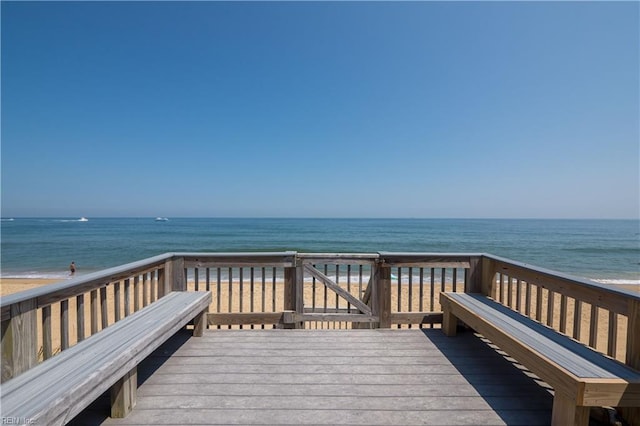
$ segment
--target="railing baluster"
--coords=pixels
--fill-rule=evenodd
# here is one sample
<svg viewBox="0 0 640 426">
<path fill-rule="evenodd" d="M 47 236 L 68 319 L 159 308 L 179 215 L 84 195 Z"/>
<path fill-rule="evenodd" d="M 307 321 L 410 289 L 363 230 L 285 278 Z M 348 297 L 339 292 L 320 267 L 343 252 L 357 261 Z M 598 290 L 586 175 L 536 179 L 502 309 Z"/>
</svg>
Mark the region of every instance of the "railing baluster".
<svg viewBox="0 0 640 426">
<path fill-rule="evenodd" d="M 424 268 L 420 266 L 419 273 L 419 307 L 418 305 L 419 312 L 424 312 Z"/>
<path fill-rule="evenodd" d="M 262 266 L 261 271 L 261 292 L 262 296 L 261 303 L 261 312 L 267 312 L 266 307 L 266 268 Z M 261 324 L 261 329 L 265 329 L 265 324 Z"/>
<path fill-rule="evenodd" d="M 84 340 L 85 336 L 85 326 L 84 303 L 84 294 L 76 296 L 76 320 L 77 342 Z"/>
<path fill-rule="evenodd" d="M 588 345 L 595 349 L 597 345 L 598 328 L 599 318 L 598 306 L 592 303 L 591 307 L 590 320 L 589 337 L 589 341 Z"/>
<path fill-rule="evenodd" d="M 101 329 L 105 329 L 108 325 L 108 319 L 107 292 L 107 288 L 105 287 L 101 287 L 100 290 L 100 294 L 101 316 Z"/>
<path fill-rule="evenodd" d="M 131 314 L 130 309 L 130 280 L 125 278 L 124 283 L 124 317 L 126 317 L 130 315 Z"/>
<path fill-rule="evenodd" d="M 581 329 L 582 313 L 582 302 L 578 300 L 575 300 L 574 304 L 574 308 L 573 331 L 573 339 L 580 340 Z"/>
<path fill-rule="evenodd" d="M 548 326 L 553 328 L 554 313 L 555 309 L 554 298 L 554 292 L 550 290 L 548 290 L 547 301 L 547 324 Z"/>
<path fill-rule="evenodd" d="M 351 292 L 351 265 L 347 265 L 347 291 L 349 294 L 353 294 Z M 347 312 L 350 313 L 351 313 L 351 304 L 349 301 L 347 304 Z"/>
<path fill-rule="evenodd" d="M 359 273 L 358 290 L 359 296 L 362 301 L 363 295 L 363 287 L 362 289 L 363 283 L 363 264 L 359 265 Z"/>
<path fill-rule="evenodd" d="M 560 308 L 560 317 L 559 330 L 562 334 L 566 332 L 567 310 L 567 296 L 565 295 L 561 295 Z"/>
<path fill-rule="evenodd" d="M 542 320 L 542 293 L 542 287 L 538 285 L 536 287 L 536 309 L 535 320 L 541 322 Z"/>
<path fill-rule="evenodd" d="M 142 285 L 142 306 L 145 307 L 149 304 L 150 287 L 149 282 L 149 273 L 144 273 L 142 276 L 143 280 Z"/>
<path fill-rule="evenodd" d="M 435 268 L 430 268 L 430 310 L 432 313 L 435 309 Z"/>
<path fill-rule="evenodd" d="M 312 276 L 311 278 L 312 296 L 312 303 L 311 308 L 313 312 L 316 312 L 317 303 L 316 302 L 316 297 L 317 287 L 316 278 Z"/>
<path fill-rule="evenodd" d="M 133 293 L 134 291 L 134 312 L 136 312 L 140 310 L 140 278 L 137 274 L 134 278 Z"/>
<path fill-rule="evenodd" d="M 609 313 L 608 336 L 607 355 L 616 358 L 617 344 L 618 318 L 615 312 L 610 311 Z"/>
<path fill-rule="evenodd" d="M 340 304 L 340 298 L 338 294 L 336 292 L 335 297 L 335 306 L 336 312 L 339 312 Z M 339 265 L 335 265 L 335 280 L 336 284 L 340 285 L 339 282 Z M 341 329 L 341 323 L 337 321 L 337 327 Z M 336 325 L 336 322 L 334 322 L 334 329 Z"/>
<path fill-rule="evenodd" d="M 272 311 L 275 312 L 277 308 L 276 303 L 276 269 L 274 266 L 272 269 Z"/>
<path fill-rule="evenodd" d="M 221 312 L 222 298 L 221 299 L 222 287 L 222 269 L 220 268 L 216 268 L 216 312 Z"/>
<path fill-rule="evenodd" d="M 51 357 L 53 353 L 52 342 L 52 329 L 51 306 L 49 305 L 42 307 L 42 318 L 43 340 L 43 361 Z"/>
<path fill-rule="evenodd" d="M 254 311 L 254 306 L 255 298 L 254 294 L 255 289 L 254 274 L 254 269 L 252 266 L 250 269 L 250 312 L 253 313 Z M 250 329 L 254 329 L 254 325 L 252 324 Z"/>
<path fill-rule="evenodd" d="M 66 350 L 69 346 L 69 303 L 68 299 L 60 301 L 60 326 L 61 346 L 61 350 Z"/>
<path fill-rule="evenodd" d="M 453 268 L 452 271 L 452 290 L 453 292 L 457 292 L 457 268 Z"/>
<path fill-rule="evenodd" d="M 244 298 L 243 300 L 244 280 L 244 268 L 240 267 L 239 270 L 239 312 L 243 312 Z M 242 326 L 239 327 L 242 328 Z"/>
<path fill-rule="evenodd" d="M 149 295 L 148 303 L 152 303 L 155 301 L 156 287 L 154 280 L 155 280 L 156 272 L 154 271 L 149 273 L 148 277 Z"/>
<path fill-rule="evenodd" d="M 326 286 L 323 286 L 324 294 L 323 293 L 324 299 L 324 308 L 323 312 L 327 313 L 328 301 L 328 290 Z M 327 266 L 325 263 L 324 268 L 324 274 L 327 275 Z"/>
<path fill-rule="evenodd" d="M 91 326 L 91 335 L 92 335 L 98 332 L 98 323 L 99 311 L 98 294 L 98 290 L 92 290 L 90 294 L 90 299 L 91 323 L 90 328 Z"/>
<path fill-rule="evenodd" d="M 402 287 L 401 282 L 402 278 L 402 268 L 398 267 L 396 272 L 397 274 L 396 284 L 397 290 L 397 311 L 395 312 L 400 312 L 403 310 L 401 309 L 402 303 Z M 401 324 L 397 324 L 397 328 L 401 328 Z"/>
<path fill-rule="evenodd" d="M 120 283 L 121 282 L 117 281 L 114 284 L 114 306 L 115 320 L 116 322 L 120 320 L 121 318 L 121 302 L 120 287 Z"/>
<path fill-rule="evenodd" d="M 221 268 L 217 267 L 216 278 L 216 312 L 219 313 L 221 312 L 221 281 L 222 283 L 221 274 Z"/>
<path fill-rule="evenodd" d="M 231 267 L 229 267 L 228 270 L 228 308 L 227 312 L 231 313 L 232 312 L 233 312 L 232 300 L 233 284 L 232 279 L 233 281 L 233 272 Z M 230 324 L 228 327 L 230 330 L 232 327 Z"/>
<path fill-rule="evenodd" d="M 407 284 L 408 288 L 407 299 L 407 312 L 412 312 L 411 306 L 413 303 L 413 268 L 409 266 L 409 281 Z M 411 328 L 411 324 L 409 324 L 409 328 Z"/>
</svg>

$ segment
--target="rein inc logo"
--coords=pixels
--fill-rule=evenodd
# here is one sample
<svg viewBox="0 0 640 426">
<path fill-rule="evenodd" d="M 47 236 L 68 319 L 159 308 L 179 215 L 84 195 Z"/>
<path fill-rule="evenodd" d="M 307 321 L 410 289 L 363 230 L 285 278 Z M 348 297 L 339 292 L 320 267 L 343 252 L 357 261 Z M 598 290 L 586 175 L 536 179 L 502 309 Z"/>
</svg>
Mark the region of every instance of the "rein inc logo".
<svg viewBox="0 0 640 426">
<path fill-rule="evenodd" d="M 4 417 L 4 415 L 1 419 L 1 424 L 4 425 L 34 425 L 38 423 L 33 418 L 23 417 Z"/>
</svg>

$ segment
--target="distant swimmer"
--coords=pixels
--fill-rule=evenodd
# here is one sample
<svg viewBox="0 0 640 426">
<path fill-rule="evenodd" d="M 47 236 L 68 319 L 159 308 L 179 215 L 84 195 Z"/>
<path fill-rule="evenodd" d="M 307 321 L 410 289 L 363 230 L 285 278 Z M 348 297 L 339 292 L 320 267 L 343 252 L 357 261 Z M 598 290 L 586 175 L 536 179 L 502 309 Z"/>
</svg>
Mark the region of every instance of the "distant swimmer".
<svg viewBox="0 0 640 426">
<path fill-rule="evenodd" d="M 73 261 L 72 261 L 69 267 L 70 271 L 70 274 L 73 275 L 75 274 L 76 270 L 75 262 Z"/>
</svg>

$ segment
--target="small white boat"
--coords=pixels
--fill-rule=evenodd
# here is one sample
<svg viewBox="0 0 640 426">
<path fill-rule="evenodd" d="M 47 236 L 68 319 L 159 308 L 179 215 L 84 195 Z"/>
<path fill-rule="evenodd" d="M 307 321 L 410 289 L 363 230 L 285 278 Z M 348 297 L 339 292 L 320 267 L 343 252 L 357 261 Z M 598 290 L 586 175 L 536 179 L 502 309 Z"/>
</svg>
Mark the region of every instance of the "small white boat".
<svg viewBox="0 0 640 426">
<path fill-rule="evenodd" d="M 89 221 L 86 217 L 82 217 L 77 221 L 82 222 L 87 222 Z"/>
<path fill-rule="evenodd" d="M 168 221 L 169 219 L 165 217 L 156 217 L 155 221 Z"/>
</svg>

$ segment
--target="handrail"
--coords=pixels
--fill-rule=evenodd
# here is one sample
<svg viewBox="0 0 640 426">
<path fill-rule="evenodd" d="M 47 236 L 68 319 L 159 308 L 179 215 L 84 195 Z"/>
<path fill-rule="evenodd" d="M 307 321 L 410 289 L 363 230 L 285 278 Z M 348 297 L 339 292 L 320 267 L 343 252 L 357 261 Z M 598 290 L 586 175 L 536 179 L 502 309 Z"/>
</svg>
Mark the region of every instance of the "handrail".
<svg viewBox="0 0 640 426">
<path fill-rule="evenodd" d="M 579 296 L 583 298 L 588 297 L 590 293 L 585 296 L 582 290 L 587 290 L 614 296 L 622 296 L 640 301 L 640 293 L 634 292 L 623 288 L 601 284 L 587 279 L 574 276 L 560 272 L 505 258 L 489 254 L 483 254 L 484 257 L 493 261 L 502 266 L 500 270 L 496 270 L 496 272 L 508 272 L 522 277 L 523 280 L 526 276 L 531 283 L 540 282 L 542 283 L 551 280 L 560 284 L 569 286 L 568 290 L 572 293 L 576 293 L 575 289 L 581 289 Z M 627 314 L 627 308 L 626 304 L 613 304 L 607 307 L 611 309 L 616 309 L 616 313 Z M 589 297 L 595 302 L 608 303 L 597 296 Z"/>
<path fill-rule="evenodd" d="M 82 294 L 88 290 L 102 284 L 123 279 L 136 273 L 140 273 L 161 264 L 174 257 L 174 253 L 166 253 L 157 256 L 114 267 L 45 286 L 16 293 L 0 297 L 0 308 L 2 311 L 2 318 L 5 319 L 5 311 L 12 305 L 32 299 L 37 299 L 39 307 Z"/>
</svg>

